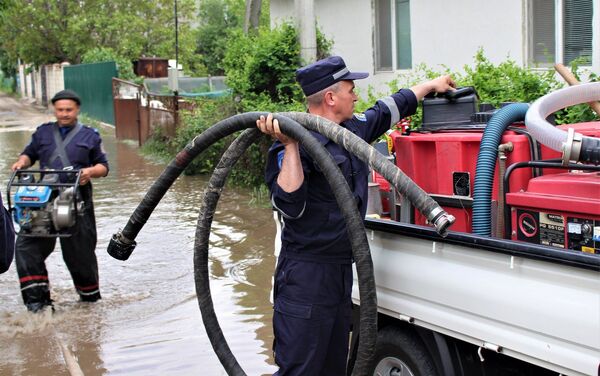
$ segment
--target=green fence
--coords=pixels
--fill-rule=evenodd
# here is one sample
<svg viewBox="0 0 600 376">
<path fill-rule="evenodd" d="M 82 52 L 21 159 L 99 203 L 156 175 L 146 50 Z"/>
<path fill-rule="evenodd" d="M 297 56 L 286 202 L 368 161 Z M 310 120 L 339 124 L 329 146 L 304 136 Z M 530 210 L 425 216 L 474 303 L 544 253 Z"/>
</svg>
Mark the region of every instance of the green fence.
<svg viewBox="0 0 600 376">
<path fill-rule="evenodd" d="M 95 119 L 111 124 L 115 124 L 112 87 L 112 78 L 117 76 L 116 62 L 101 62 L 103 63 L 83 64 L 64 67 L 64 86 L 78 93 L 81 98 L 81 112 Z"/>
</svg>

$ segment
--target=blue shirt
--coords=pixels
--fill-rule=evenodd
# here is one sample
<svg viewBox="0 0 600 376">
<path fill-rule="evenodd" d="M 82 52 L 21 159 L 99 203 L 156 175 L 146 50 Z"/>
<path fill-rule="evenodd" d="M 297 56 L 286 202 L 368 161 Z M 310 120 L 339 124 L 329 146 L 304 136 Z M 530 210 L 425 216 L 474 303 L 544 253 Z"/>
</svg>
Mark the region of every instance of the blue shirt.
<svg viewBox="0 0 600 376">
<path fill-rule="evenodd" d="M 65 147 L 66 154 L 72 165 L 73 169 L 79 169 L 96 165 L 97 164 L 103 164 L 108 169 L 108 163 L 107 158 L 102 146 L 102 140 L 97 130 L 87 126 L 83 126 L 82 128 Z M 31 160 L 32 166 L 36 161 L 40 161 L 40 169 L 61 169 L 64 167 L 59 157 L 52 161 L 50 159 L 56 147 L 54 139 L 54 129 L 59 125 L 55 122 L 51 122 L 40 125 L 33 134 L 31 140 L 22 153 L 28 156 Z M 68 133 L 64 134 L 61 133 L 64 139 Z"/>
<path fill-rule="evenodd" d="M 267 184 L 271 192 L 272 205 L 283 215 L 281 255 L 292 259 L 330 263 L 352 263 L 352 258 L 350 241 L 347 235 L 345 223 L 329 184 L 317 165 L 301 146 L 300 153 L 304 175 L 304 181 L 300 188 L 293 192 L 285 192 L 277 183 L 284 146 L 276 141 L 269 150 L 265 175 Z M 340 125 L 369 143 L 374 141 L 402 118 L 414 114 L 417 107 L 417 100 L 413 92 L 405 88 L 390 96 L 379 100 L 374 106 Z M 319 134 L 311 132 L 332 155 L 352 190 L 361 215 L 365 217 L 367 202 L 367 182 L 369 170 L 367 165 L 334 142 Z"/>
</svg>

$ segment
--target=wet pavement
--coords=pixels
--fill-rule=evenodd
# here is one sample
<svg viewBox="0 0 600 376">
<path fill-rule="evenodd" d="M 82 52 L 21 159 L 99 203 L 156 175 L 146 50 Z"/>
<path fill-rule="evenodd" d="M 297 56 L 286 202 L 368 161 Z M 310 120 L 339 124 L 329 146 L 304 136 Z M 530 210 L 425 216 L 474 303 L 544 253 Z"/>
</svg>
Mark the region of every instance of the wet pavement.
<svg viewBox="0 0 600 376">
<path fill-rule="evenodd" d="M 46 261 L 56 312 L 34 315 L 26 312 L 21 300 L 15 264 L 0 278 L 0 375 L 225 375 L 224 371 L 212 349 L 202 323 L 194 289 L 193 258 L 194 233 L 203 189 L 209 177 L 181 176 L 163 199 L 137 238 L 138 245 L 130 259 L 124 262 L 113 259 L 105 251 L 111 235 L 123 227 L 151 184 L 164 169 L 164 165 L 140 156 L 137 147 L 129 143 L 116 141 L 111 128 L 101 129 L 111 168 L 108 178 L 93 180 L 98 234 L 97 252 L 100 274 L 101 302 L 93 304 L 79 302 L 70 277 L 62 259 L 59 245 Z M 220 323 L 231 349 L 248 375 L 270 374 L 275 371 L 271 355 L 272 331 L 271 326 L 272 310 L 269 298 L 274 260 L 272 247 L 275 230 L 270 209 L 252 206 L 250 191 L 227 188 L 220 199 L 211 234 L 211 292 Z M 49 118 L 48 114 L 0 95 L 0 186 L 4 198 L 12 164 L 29 139 L 34 127 Z"/>
</svg>

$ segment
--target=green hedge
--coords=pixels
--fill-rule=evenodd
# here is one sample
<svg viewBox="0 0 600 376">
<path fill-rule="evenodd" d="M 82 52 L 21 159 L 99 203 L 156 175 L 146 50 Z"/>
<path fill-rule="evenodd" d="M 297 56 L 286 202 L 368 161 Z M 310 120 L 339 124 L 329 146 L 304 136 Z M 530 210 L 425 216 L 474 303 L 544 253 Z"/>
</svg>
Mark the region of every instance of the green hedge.
<svg viewBox="0 0 600 376">
<path fill-rule="evenodd" d="M 174 139 L 168 139 L 156 133 L 152 140 L 145 145 L 144 149 L 153 153 L 171 158 L 197 135 L 217 122 L 238 113 L 253 111 L 278 112 L 306 110 L 300 87 L 295 83 L 295 70 L 300 66 L 299 49 L 296 30 L 290 25 L 283 25 L 275 30 L 261 29 L 258 35 L 246 35 L 234 32 L 235 37 L 229 43 L 223 64 L 228 79 L 227 83 L 234 93 L 230 96 L 216 99 L 197 99 L 193 111 L 184 112 L 181 124 Z M 424 65 L 417 67 L 410 76 L 401 77 L 388 83 L 390 92 L 434 78 L 442 74 L 452 74 L 459 86 L 474 86 L 483 102 L 498 105 L 503 102 L 531 102 L 551 91 L 563 86 L 562 82 L 557 81 L 552 70 L 535 70 L 519 67 L 512 59 L 493 65 L 485 56 L 482 49 L 475 54 L 473 66 L 464 66 L 464 73 L 450 72 L 446 69 L 436 71 Z M 236 164 L 229 181 L 235 184 L 252 187 L 260 187 L 263 183 L 263 173 L 266 154 L 272 140 L 265 137 L 249 149 L 244 157 Z M 233 135 L 214 145 L 194 160 L 186 170 L 186 174 L 211 173 L 222 154 L 233 140 Z M 573 123 L 592 120 L 596 117 L 586 104 L 562 110 L 557 115 L 557 123 Z M 375 102 L 379 98 L 390 93 L 377 94 L 370 88 L 357 105 L 357 111 L 362 111 Z M 328 56 L 332 43 L 319 33 L 318 53 L 320 57 Z M 420 108 L 412 118 L 412 126 L 419 126 L 422 112 Z M 590 74 L 588 79 L 598 81 L 598 75 Z M 578 72 L 578 66 L 572 66 L 573 71 Z"/>
</svg>

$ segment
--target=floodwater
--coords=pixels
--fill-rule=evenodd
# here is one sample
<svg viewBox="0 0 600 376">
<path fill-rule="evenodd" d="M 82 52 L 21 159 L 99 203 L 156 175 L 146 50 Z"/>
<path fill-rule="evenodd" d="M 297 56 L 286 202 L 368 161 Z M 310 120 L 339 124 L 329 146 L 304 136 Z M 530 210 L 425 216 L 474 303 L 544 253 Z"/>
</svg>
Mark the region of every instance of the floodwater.
<svg viewBox="0 0 600 376">
<path fill-rule="evenodd" d="M 97 255 L 99 264 L 102 301 L 92 304 L 79 302 L 58 245 L 46 261 L 56 313 L 29 314 L 22 303 L 15 266 L 0 276 L 0 375 L 161 375 L 226 375 L 213 351 L 203 326 L 194 288 L 193 259 L 194 232 L 203 190 L 209 177 L 181 176 L 165 196 L 137 238 L 138 245 L 131 257 L 125 262 L 111 258 L 105 251 L 111 235 L 123 227 L 149 187 L 164 169 L 163 165 L 139 156 L 137 146 L 115 141 L 110 130 L 103 130 L 103 138 L 111 169 L 107 178 L 93 180 L 98 234 Z M 269 296 L 274 265 L 273 247 L 274 227 L 271 209 L 250 205 L 251 197 L 249 191 L 227 188 L 220 199 L 213 225 L 210 254 L 211 291 L 220 324 L 231 348 L 245 372 L 250 375 L 265 375 L 275 372 L 271 355 L 272 333 L 272 309 Z M 29 140 L 31 132 L 0 130 L 0 186 L 6 204 L 6 185 L 10 176 L 10 166 Z"/>
</svg>

